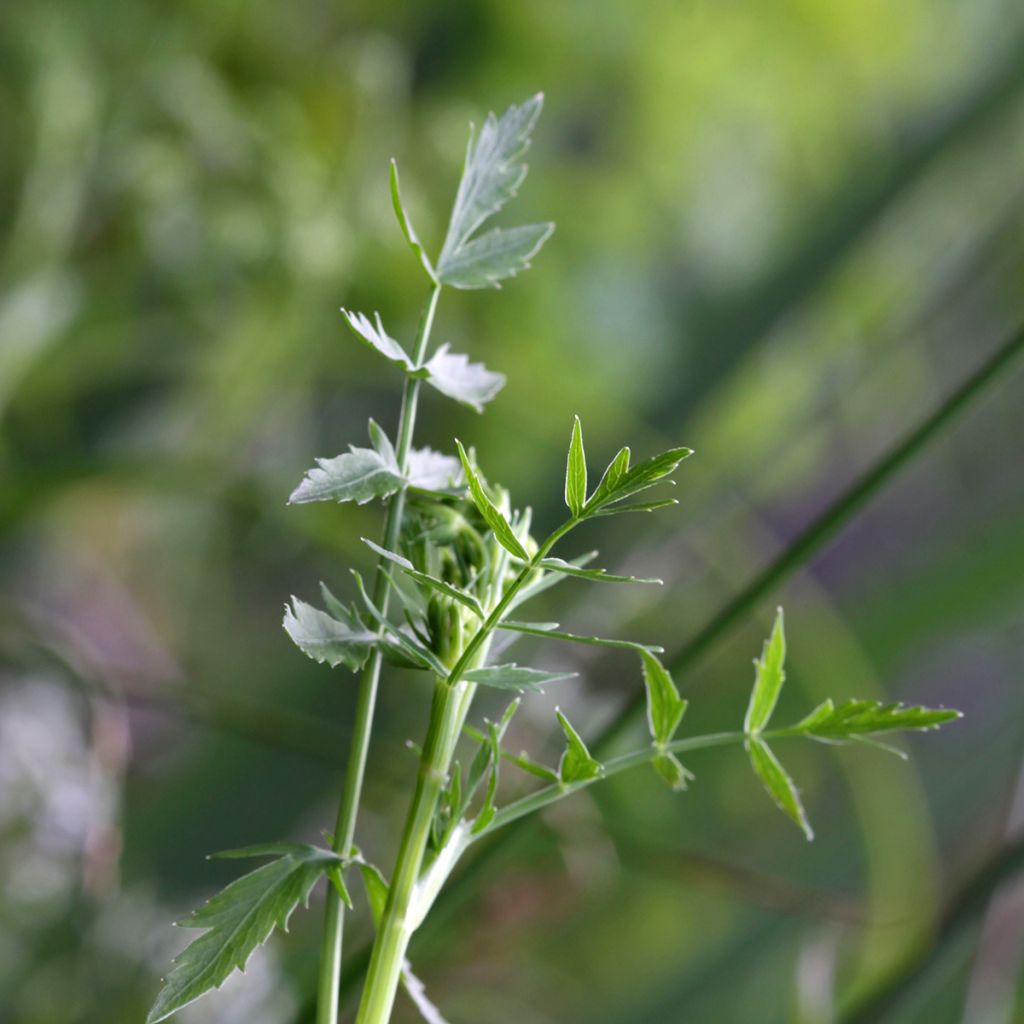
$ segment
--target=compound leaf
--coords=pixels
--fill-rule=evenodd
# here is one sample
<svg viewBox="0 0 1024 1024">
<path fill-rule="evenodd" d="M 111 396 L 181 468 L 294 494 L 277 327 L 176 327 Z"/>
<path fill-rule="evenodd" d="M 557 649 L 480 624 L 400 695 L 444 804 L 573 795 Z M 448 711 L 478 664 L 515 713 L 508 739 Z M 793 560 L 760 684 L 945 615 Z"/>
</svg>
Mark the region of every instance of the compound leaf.
<svg viewBox="0 0 1024 1024">
<path fill-rule="evenodd" d="M 310 892 L 321 875 L 341 860 L 336 853 L 311 846 L 296 844 L 285 847 L 287 851 L 276 859 L 235 880 L 187 919 L 178 923 L 185 927 L 205 929 L 205 933 L 188 946 L 178 957 L 146 1019 L 148 1024 L 156 1024 L 212 989 L 219 988 L 235 968 L 243 969 L 253 951 L 265 942 L 276 926 L 286 930 L 288 921 L 296 906 L 307 903 Z"/>
</svg>

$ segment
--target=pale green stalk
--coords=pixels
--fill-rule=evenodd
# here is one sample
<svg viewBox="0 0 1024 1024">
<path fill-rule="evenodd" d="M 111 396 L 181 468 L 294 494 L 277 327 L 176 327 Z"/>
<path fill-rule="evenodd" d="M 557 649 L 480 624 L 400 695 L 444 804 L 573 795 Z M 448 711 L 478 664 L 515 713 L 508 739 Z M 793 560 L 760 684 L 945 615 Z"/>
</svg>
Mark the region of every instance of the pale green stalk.
<svg viewBox="0 0 1024 1024">
<path fill-rule="evenodd" d="M 381 651 L 375 647 L 362 673 L 357 701 L 354 732 L 333 841 L 333 849 L 346 857 L 353 846 L 360 797 L 370 741 L 381 666 Z M 336 1024 L 338 1013 L 338 995 L 342 954 L 345 907 L 333 890 L 328 890 L 319 974 L 316 1024 Z M 396 453 L 398 463 L 404 472 L 412 445 L 421 379 L 407 377 L 404 385 Z M 420 319 L 413 357 L 415 365 L 421 365 L 425 358 L 441 286 L 434 282 Z M 397 550 L 404 512 L 405 492 L 400 489 L 392 499 L 386 514 L 383 546 L 389 550 Z M 374 604 L 386 614 L 390 596 L 390 578 L 385 570 L 386 560 L 382 558 L 378 564 L 373 593 Z"/>
</svg>

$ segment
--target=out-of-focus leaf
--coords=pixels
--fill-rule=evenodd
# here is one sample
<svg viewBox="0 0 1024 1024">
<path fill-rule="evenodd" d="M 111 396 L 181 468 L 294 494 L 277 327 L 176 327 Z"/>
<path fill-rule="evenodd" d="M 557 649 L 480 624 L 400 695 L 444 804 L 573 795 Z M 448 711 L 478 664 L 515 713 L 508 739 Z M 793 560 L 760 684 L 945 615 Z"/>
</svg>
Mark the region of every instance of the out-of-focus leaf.
<svg viewBox="0 0 1024 1024">
<path fill-rule="evenodd" d="M 425 366 L 427 383 L 443 394 L 482 413 L 484 404 L 494 398 L 506 383 L 506 378 L 503 374 L 488 370 L 482 363 L 471 363 L 466 355 L 450 352 L 448 344 L 442 344 Z"/>
<path fill-rule="evenodd" d="M 756 735 L 750 735 L 745 741 L 748 754 L 753 769 L 774 801 L 801 829 L 808 840 L 812 840 L 814 836 L 794 783 L 763 739 Z"/>
<path fill-rule="evenodd" d="M 583 781 L 598 777 L 602 771 L 602 764 L 592 757 L 583 740 L 560 710 L 556 710 L 556 715 L 566 737 L 567 745 L 559 761 L 558 773 L 561 783 L 568 784 Z"/>
<path fill-rule="evenodd" d="M 488 497 L 468 456 L 460 441 L 456 440 L 457 448 L 471 496 L 478 510 L 500 544 L 511 553 L 525 561 L 529 561 L 529 555 L 516 535 L 508 521 Z"/>
<path fill-rule="evenodd" d="M 643 673 L 647 696 L 647 710 L 650 733 L 655 743 L 662 746 L 672 739 L 681 721 L 687 707 L 687 701 L 680 697 L 676 686 L 669 673 L 656 657 L 644 649 L 641 653 Z"/>
<path fill-rule="evenodd" d="M 657 774 L 675 791 L 684 791 L 695 776 L 683 765 L 673 753 L 667 752 L 656 756 L 652 763 Z"/>
<path fill-rule="evenodd" d="M 939 709 L 867 700 L 851 700 L 836 707 L 831 700 L 826 700 L 792 728 L 814 738 L 828 742 L 841 742 L 848 739 L 891 731 L 924 731 L 936 729 L 943 724 L 962 717 L 961 712 L 951 709 Z"/>
<path fill-rule="evenodd" d="M 545 222 L 506 229 L 495 228 L 465 244 L 443 265 L 439 272 L 441 283 L 462 289 L 477 289 L 500 286 L 499 282 L 530 267 L 530 261 L 554 230 L 554 223 Z"/>
<path fill-rule="evenodd" d="M 580 516 L 586 501 L 587 487 L 587 470 L 580 418 L 575 416 L 567 459 L 565 486 L 565 503 L 574 516 Z"/>
<path fill-rule="evenodd" d="M 784 667 L 785 653 L 784 618 L 781 606 L 777 611 L 772 631 L 765 643 L 760 658 L 755 660 L 755 682 L 752 690 L 744 723 L 744 732 L 752 734 L 759 733 L 767 726 L 775 707 L 785 679 Z"/>
<path fill-rule="evenodd" d="M 352 610 L 336 602 L 330 615 L 292 596 L 291 606 L 286 605 L 283 626 L 295 644 L 306 654 L 318 662 L 336 667 L 340 664 L 354 672 L 362 668 L 379 636 L 362 623 Z"/>
<path fill-rule="evenodd" d="M 429 448 L 411 450 L 407 460 L 407 478 L 409 485 L 425 491 L 444 492 L 459 488 L 462 475 L 461 465 L 456 457 L 441 453 Z"/>
<path fill-rule="evenodd" d="M 600 646 L 641 651 L 663 651 L 661 647 L 651 647 L 630 641 L 576 634 L 558 630 L 558 623 L 532 623 L 507 619 L 500 622 L 498 628 L 519 633 L 573 642 L 593 646 Z"/>
<path fill-rule="evenodd" d="M 358 865 L 365 887 L 372 918 L 375 926 L 379 926 L 385 910 L 388 897 L 389 886 L 383 875 L 376 866 L 360 858 Z"/>
<path fill-rule="evenodd" d="M 605 569 L 594 569 L 582 568 L 571 563 L 555 557 L 549 557 L 541 560 L 539 564 L 542 569 L 592 581 L 615 583 L 645 583 L 662 585 L 663 581 L 657 578 L 643 578 L 624 575 L 609 574 Z"/>
<path fill-rule="evenodd" d="M 566 672 L 550 672 L 510 663 L 504 665 L 476 668 L 466 672 L 462 678 L 469 681 L 494 688 L 509 690 L 534 690 L 548 683 L 574 677 L 578 673 Z"/>
<path fill-rule="evenodd" d="M 180 954 L 147 1018 L 147 1024 L 157 1024 L 210 990 L 220 987 L 234 969 L 243 969 L 253 951 L 267 939 L 276 926 L 287 931 L 288 920 L 297 905 L 306 904 L 314 884 L 329 867 L 340 862 L 338 854 L 312 846 L 292 844 L 279 857 L 234 881 L 188 918 L 178 923 L 185 927 L 205 929 L 205 933 Z M 235 856 L 246 855 L 241 851 L 234 851 Z"/>
</svg>

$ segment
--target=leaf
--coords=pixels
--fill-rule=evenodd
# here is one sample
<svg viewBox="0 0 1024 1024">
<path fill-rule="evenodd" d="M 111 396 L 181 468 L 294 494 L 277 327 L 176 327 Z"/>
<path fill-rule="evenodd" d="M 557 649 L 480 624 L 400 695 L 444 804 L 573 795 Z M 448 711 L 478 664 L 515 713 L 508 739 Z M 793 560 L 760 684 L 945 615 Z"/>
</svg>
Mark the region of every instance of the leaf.
<svg viewBox="0 0 1024 1024">
<path fill-rule="evenodd" d="M 483 486 L 460 441 L 456 440 L 457 448 L 471 496 L 479 512 L 494 534 L 498 542 L 509 552 L 525 561 L 529 561 L 529 555 L 505 518 L 484 491 Z"/>
<path fill-rule="evenodd" d="M 590 515 L 595 514 L 606 505 L 620 501 L 651 487 L 667 478 L 683 460 L 693 453 L 688 447 L 680 447 L 669 450 L 633 467 L 629 466 L 630 448 L 622 448 L 607 468 L 604 475 L 585 506 L 584 513 Z"/>
<path fill-rule="evenodd" d="M 663 581 L 657 578 L 642 578 L 625 575 L 616 575 L 608 573 L 605 569 L 587 569 L 579 567 L 556 557 L 549 557 L 541 560 L 539 566 L 545 570 L 562 573 L 570 576 L 593 581 L 615 583 L 642 583 L 663 585 Z"/>
<path fill-rule="evenodd" d="M 407 460 L 407 477 L 409 485 L 425 491 L 444 492 L 459 488 L 462 472 L 458 458 L 441 453 L 429 448 L 411 450 Z"/>
<path fill-rule="evenodd" d="M 338 603 L 334 604 L 332 616 L 292 596 L 292 606 L 286 605 L 283 626 L 293 641 L 303 652 L 316 661 L 335 667 L 342 665 L 354 672 L 362 668 L 378 638 L 377 634 L 364 626 L 352 610 Z"/>
<path fill-rule="evenodd" d="M 420 261 L 428 276 L 432 281 L 436 280 L 435 272 L 425 251 L 417 236 L 406 211 L 401 197 L 397 162 L 393 158 L 390 162 L 390 188 L 393 207 L 400 227 L 405 238 L 411 249 Z"/>
<path fill-rule="evenodd" d="M 529 600 L 544 592 L 561 582 L 568 577 L 563 573 L 550 572 L 540 574 L 520 590 L 509 606 L 509 610 L 513 610 Z M 597 556 L 598 552 L 592 551 L 572 560 L 568 564 L 576 568 L 581 568 L 590 562 Z"/>
<path fill-rule="evenodd" d="M 555 226 L 551 221 L 505 229 L 495 228 L 461 246 L 439 270 L 440 281 L 444 284 L 463 289 L 500 288 L 499 282 L 529 268 L 531 260 L 554 230 Z"/>
<path fill-rule="evenodd" d="M 478 134 L 471 133 L 462 175 L 454 204 L 447 234 L 438 262 L 437 275 L 441 281 L 459 286 L 459 261 L 473 234 L 513 196 L 526 175 L 527 169 L 521 158 L 529 145 L 531 132 L 542 107 L 543 96 L 539 94 L 519 106 L 512 106 L 499 118 L 489 113 Z"/>
<path fill-rule="evenodd" d="M 379 869 L 374 865 L 361 859 L 358 864 L 364 883 L 374 925 L 378 927 L 383 916 L 388 898 L 389 886 Z"/>
<path fill-rule="evenodd" d="M 315 847 L 294 844 L 280 857 L 235 880 L 187 919 L 178 923 L 185 927 L 205 929 L 205 933 L 193 942 L 179 955 L 146 1019 L 148 1024 L 156 1024 L 209 991 L 220 987 L 235 968 L 243 969 L 253 951 L 267 939 L 276 926 L 286 930 L 289 918 L 297 905 L 306 904 L 313 886 L 328 867 L 339 862 L 338 854 Z"/>
<path fill-rule="evenodd" d="M 656 756 L 652 763 L 657 774 L 675 791 L 681 791 L 687 789 L 689 783 L 694 777 L 690 770 L 686 769 L 674 754 L 669 751 Z"/>
<path fill-rule="evenodd" d="M 776 803 L 802 830 L 809 841 L 813 839 L 814 835 L 794 784 L 791 779 L 766 743 L 758 735 L 751 735 L 746 738 L 745 743 L 753 770 L 761 780 L 769 794 Z"/>
<path fill-rule="evenodd" d="M 388 560 L 399 566 L 409 577 L 437 591 L 467 607 L 482 620 L 486 615 L 478 600 L 472 595 L 438 578 L 416 569 L 410 560 L 399 554 L 387 550 L 366 538 L 361 538 L 362 542 L 383 558 Z"/>
<path fill-rule="evenodd" d="M 471 669 L 464 674 L 462 679 L 494 688 L 508 690 L 535 690 L 548 683 L 577 676 L 572 672 L 550 672 L 527 667 L 521 667 L 514 663 L 509 664 Z"/>
<path fill-rule="evenodd" d="M 574 642 L 587 645 L 609 647 L 641 651 L 661 652 L 664 648 L 647 646 L 631 641 L 575 634 L 558 630 L 558 623 L 532 623 L 506 619 L 497 624 L 499 629 L 531 635 Z"/>
<path fill-rule="evenodd" d="M 308 471 L 302 481 L 289 497 L 289 505 L 324 500 L 351 501 L 363 504 L 376 497 L 385 498 L 398 491 L 405 482 L 390 442 L 376 423 L 371 420 L 370 433 L 373 448 L 350 447 L 350 451 L 330 459 L 317 459 L 318 467 Z"/>
<path fill-rule="evenodd" d="M 353 332 L 368 345 L 382 355 L 389 361 L 407 371 L 411 371 L 413 367 L 412 361 L 400 344 L 386 333 L 383 327 L 379 313 L 375 313 L 375 325 L 364 314 L 349 311 L 342 307 L 342 313 Z"/>
<path fill-rule="evenodd" d="M 641 655 L 647 699 L 648 722 L 651 735 L 657 745 L 662 746 L 671 741 L 684 715 L 688 702 L 680 697 L 676 686 L 669 673 L 656 657 L 646 650 L 642 650 Z"/>
<path fill-rule="evenodd" d="M 792 728 L 824 742 L 839 742 L 891 731 L 925 731 L 939 728 L 942 724 L 962 717 L 961 712 L 951 709 L 939 709 L 867 700 L 852 700 L 836 707 L 831 700 L 826 700 Z"/>
<path fill-rule="evenodd" d="M 491 371 L 480 363 L 470 363 L 466 354 L 450 353 L 448 344 L 442 344 L 424 367 L 428 374 L 426 382 L 443 394 L 482 413 L 484 404 L 494 398 L 507 382 L 503 374 Z"/>
<path fill-rule="evenodd" d="M 587 484 L 587 471 L 580 418 L 575 416 L 567 460 L 565 487 L 565 502 L 575 518 L 580 515 L 586 502 Z"/>
<path fill-rule="evenodd" d="M 345 883 L 343 873 L 339 864 L 328 865 L 326 871 L 327 875 L 339 898 L 349 910 L 353 909 L 353 903 L 350 895 Z"/>
<path fill-rule="evenodd" d="M 603 507 L 592 513 L 595 516 L 609 516 L 632 512 L 649 512 L 680 504 L 678 499 L 671 498 L 648 502 L 627 503 L 623 505 L 615 504 Z"/>
<path fill-rule="evenodd" d="M 765 643 L 760 658 L 755 660 L 755 680 L 744 722 L 744 733 L 753 734 L 761 732 L 768 723 L 774 710 L 785 679 L 784 667 L 785 653 L 784 618 L 781 606 L 777 611 L 772 631 Z"/>
<path fill-rule="evenodd" d="M 591 756 L 584 742 L 565 716 L 556 708 L 556 714 L 567 739 L 567 746 L 559 762 L 558 773 L 560 781 L 564 784 L 570 784 L 595 778 L 601 775 L 604 767 Z"/>
</svg>

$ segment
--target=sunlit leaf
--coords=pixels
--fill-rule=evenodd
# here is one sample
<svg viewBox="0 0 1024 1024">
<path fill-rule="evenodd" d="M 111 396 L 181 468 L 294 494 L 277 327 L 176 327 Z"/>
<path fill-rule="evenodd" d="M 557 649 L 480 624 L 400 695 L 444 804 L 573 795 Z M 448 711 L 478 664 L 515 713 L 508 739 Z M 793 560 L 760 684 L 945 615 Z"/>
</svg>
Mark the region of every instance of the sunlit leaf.
<svg viewBox="0 0 1024 1024">
<path fill-rule="evenodd" d="M 376 633 L 365 626 L 351 610 L 338 603 L 332 608 L 333 615 L 322 611 L 293 596 L 291 606 L 286 605 L 283 626 L 295 644 L 306 654 L 318 662 L 328 664 L 332 667 L 342 665 L 354 672 L 362 668 L 378 638 Z"/>
<path fill-rule="evenodd" d="M 766 790 L 779 807 L 800 827 L 808 840 L 812 840 L 814 835 L 801 802 L 797 789 L 789 776 L 766 743 L 757 735 L 747 736 L 745 743 L 753 770 L 761 780 Z"/>
<path fill-rule="evenodd" d="M 211 990 L 220 987 L 234 969 L 243 969 L 253 951 L 267 939 L 276 926 L 285 929 L 296 906 L 307 903 L 312 888 L 329 867 L 339 863 L 338 854 L 312 846 L 293 844 L 276 859 L 234 881 L 188 918 L 178 923 L 184 927 L 204 929 L 205 933 L 191 944 L 180 954 L 147 1018 L 147 1024 L 156 1024 Z"/>
<path fill-rule="evenodd" d="M 665 480 L 685 458 L 692 454 L 692 449 L 681 447 L 671 449 L 633 467 L 629 466 L 630 448 L 621 449 L 606 470 L 596 489 L 587 502 L 584 510 L 585 514 L 596 514 L 607 505 L 618 502 L 647 489 Z"/>
<path fill-rule="evenodd" d="M 687 707 L 687 701 L 680 697 L 676 686 L 669 673 L 656 657 L 644 649 L 641 653 L 643 673 L 647 697 L 647 708 L 648 722 L 651 735 L 656 744 L 661 745 L 667 744 L 673 737 L 678 728 Z"/>
<path fill-rule="evenodd" d="M 375 314 L 375 323 L 362 313 L 354 312 L 342 308 L 341 312 L 354 333 L 364 342 L 391 362 L 407 371 L 413 369 L 412 361 L 400 344 L 385 331 L 379 313 Z"/>
<path fill-rule="evenodd" d="M 587 491 L 587 470 L 580 418 L 575 416 L 567 460 L 565 487 L 565 503 L 574 516 L 580 516 L 585 503 Z"/>
<path fill-rule="evenodd" d="M 459 487 L 462 477 L 461 464 L 456 457 L 444 454 L 429 448 L 411 450 L 407 460 L 407 478 L 410 486 L 426 491 L 445 492 Z"/>
<path fill-rule="evenodd" d="M 867 700 L 852 700 L 836 706 L 828 699 L 792 728 L 816 739 L 833 742 L 891 731 L 924 731 L 936 729 L 943 724 L 962 717 L 961 712 L 950 709 L 939 709 Z"/>
<path fill-rule="evenodd" d="M 784 617 L 781 606 L 777 611 L 772 631 L 765 643 L 760 658 L 755 660 L 755 682 L 752 690 L 744 723 L 744 732 L 749 733 L 760 733 L 768 723 L 774 710 L 785 679 L 784 667 L 785 655 Z"/>
<path fill-rule="evenodd" d="M 507 381 L 503 374 L 488 370 L 482 363 L 471 363 L 466 355 L 450 352 L 448 344 L 440 345 L 434 356 L 423 366 L 428 374 L 426 382 L 443 394 L 482 413 L 484 404 L 494 398 Z"/>
</svg>

